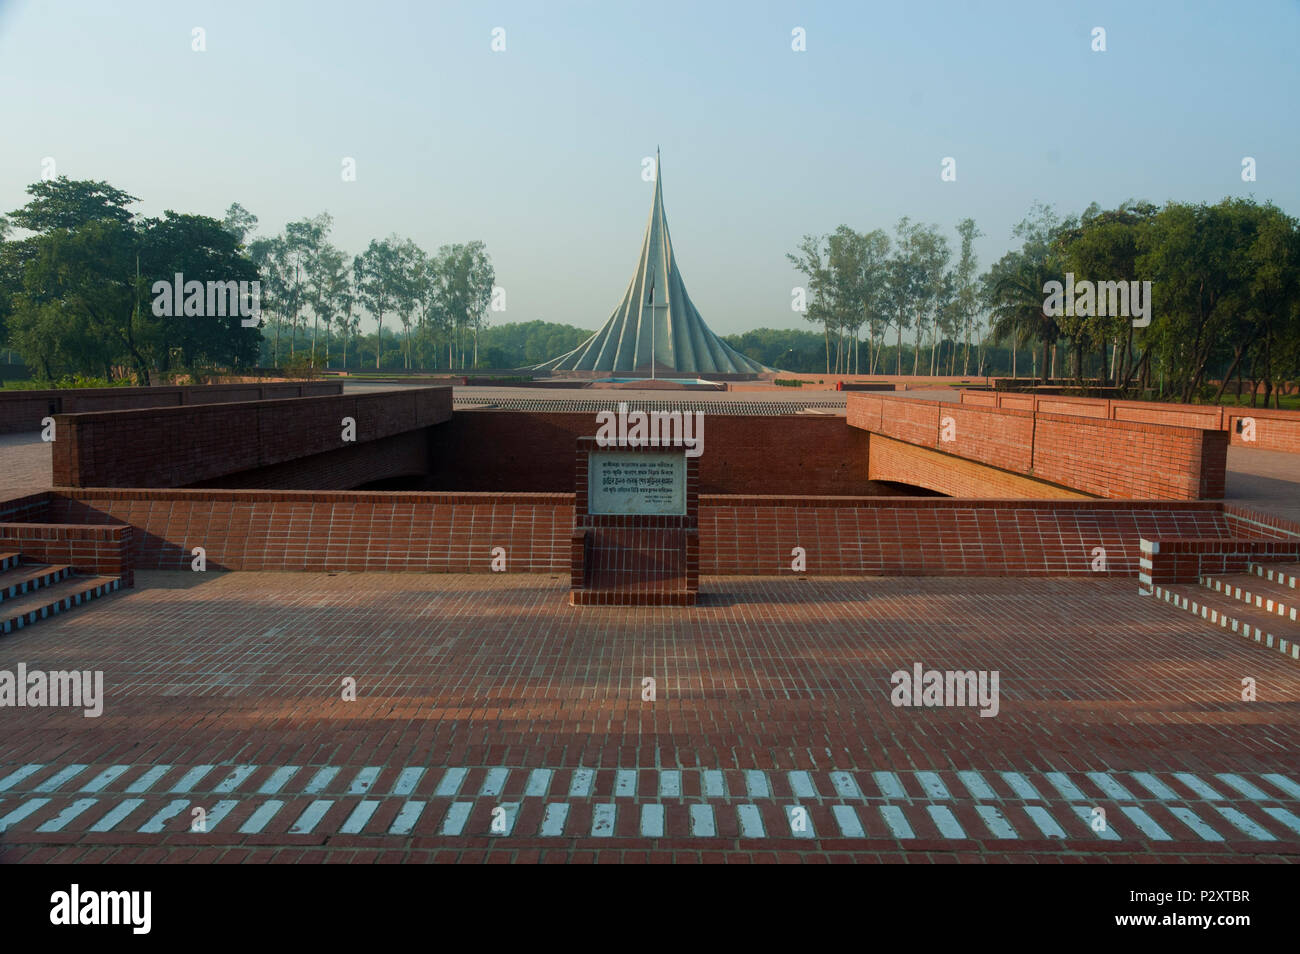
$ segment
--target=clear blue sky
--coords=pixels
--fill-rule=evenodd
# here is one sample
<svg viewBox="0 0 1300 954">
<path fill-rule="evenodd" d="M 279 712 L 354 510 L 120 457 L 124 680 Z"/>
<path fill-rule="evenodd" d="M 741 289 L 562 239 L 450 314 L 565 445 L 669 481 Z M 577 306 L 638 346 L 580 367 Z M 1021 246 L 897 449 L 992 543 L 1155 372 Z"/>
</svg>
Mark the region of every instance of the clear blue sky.
<svg viewBox="0 0 1300 954">
<path fill-rule="evenodd" d="M 351 253 L 394 231 L 425 246 L 485 240 L 509 306 L 493 323 L 541 318 L 596 329 L 618 302 L 632 273 L 653 190 L 640 176 L 642 158 L 662 146 L 665 202 L 683 278 L 705 320 L 722 335 L 755 326 L 802 327 L 789 292 L 801 280 L 784 259 L 803 233 L 893 226 L 902 214 L 946 228 L 970 215 L 987 235 L 977 245 L 982 269 L 1011 246 L 1010 229 L 1038 199 L 1070 212 L 1129 199 L 1208 201 L 1249 194 L 1300 215 L 1300 3 L 1057 2 L 576 3 L 260 2 L 0 1 L 0 87 L 3 91 L 0 212 L 20 206 L 48 155 L 69 178 L 103 179 L 139 197 L 147 215 L 169 209 L 219 216 L 235 200 L 259 216 L 262 234 L 326 209 L 336 217 L 333 241 Z M 1258 181 L 1241 182 L 1241 157 L 1257 159 Z M 940 161 L 957 159 L 957 182 L 940 181 Z M 344 156 L 356 157 L 357 180 L 340 181 Z M 1091 51 L 1094 26 L 1107 30 L 1107 52 Z M 790 49 L 794 27 L 806 29 L 807 52 Z M 191 50 L 193 27 L 206 30 L 206 53 Z M 506 52 L 491 51 L 493 27 L 505 28 Z"/>
</svg>

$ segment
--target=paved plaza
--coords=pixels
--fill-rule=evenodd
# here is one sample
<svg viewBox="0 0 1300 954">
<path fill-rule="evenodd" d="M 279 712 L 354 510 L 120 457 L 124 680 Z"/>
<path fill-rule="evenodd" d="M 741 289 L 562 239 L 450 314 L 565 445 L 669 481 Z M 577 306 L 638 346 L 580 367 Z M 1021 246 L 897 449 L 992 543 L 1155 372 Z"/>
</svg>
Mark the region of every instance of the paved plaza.
<svg viewBox="0 0 1300 954">
<path fill-rule="evenodd" d="M 698 608 L 572 608 L 565 603 L 566 580 L 543 576 L 140 572 L 135 590 L 101 599 L 93 610 L 48 620 L 0 641 L 0 667 L 104 670 L 104 712 L 96 719 L 62 708 L 11 709 L 0 749 L 0 861 L 657 861 L 1011 861 L 1066 862 L 1293 861 L 1300 857 L 1300 670 L 1291 660 L 1138 594 L 1133 581 L 858 578 L 704 578 Z M 891 672 L 924 669 L 999 671 L 1001 706 L 994 717 L 976 709 L 893 706 Z M 1240 700 L 1247 676 L 1259 687 L 1256 701 Z M 345 701 L 346 680 L 355 680 L 355 701 Z M 206 831 L 190 831 L 200 807 Z"/>
</svg>

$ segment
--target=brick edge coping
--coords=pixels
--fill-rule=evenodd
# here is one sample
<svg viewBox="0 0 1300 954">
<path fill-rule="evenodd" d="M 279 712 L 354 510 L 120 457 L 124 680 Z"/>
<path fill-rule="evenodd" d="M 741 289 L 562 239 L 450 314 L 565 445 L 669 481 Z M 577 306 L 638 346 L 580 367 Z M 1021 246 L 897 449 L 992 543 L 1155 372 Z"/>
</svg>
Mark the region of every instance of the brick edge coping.
<svg viewBox="0 0 1300 954">
<path fill-rule="evenodd" d="M 340 399 L 367 403 L 399 394 L 411 394 L 421 392 L 452 392 L 451 385 L 403 388 L 399 391 L 383 391 L 348 394 L 342 391 L 333 394 L 278 397 L 239 401 L 207 402 L 196 404 L 65 412 L 54 415 L 56 420 L 60 418 L 68 419 L 65 423 L 89 423 L 112 416 L 133 415 L 133 420 L 139 420 L 151 415 L 176 415 L 210 411 L 218 411 L 232 407 L 246 409 L 283 405 L 295 402 L 302 406 L 313 402 L 321 404 L 338 403 Z"/>
<path fill-rule="evenodd" d="M 712 509 L 741 507 L 813 509 L 836 508 L 907 509 L 949 509 L 1117 511 L 1131 510 L 1220 512 L 1249 524 L 1300 536 L 1300 522 L 1226 501 L 1214 499 L 1188 500 L 1122 498 L 1053 499 L 981 497 L 864 496 L 811 495 L 699 494 L 699 507 Z M 91 499 L 158 501 L 203 500 L 218 502 L 388 503 L 485 505 L 492 504 L 575 506 L 575 492 L 423 491 L 347 491 L 184 488 L 133 488 L 54 486 L 35 492 L 21 492 L 11 497 L 0 497 L 0 511 L 48 505 L 54 497 L 83 501 Z"/>
<path fill-rule="evenodd" d="M 846 404 L 854 401 L 865 402 L 876 400 L 905 403 L 911 406 L 924 406 L 938 410 L 955 407 L 960 409 L 1023 418 L 1032 418 L 1069 423 L 1119 426 L 1123 429 L 1141 432 L 1162 434 L 1174 430 L 1196 433 L 1202 431 L 1223 432 L 1223 428 L 1215 427 L 1200 428 L 1188 425 L 1158 423 L 1111 418 L 1082 414 L 1069 414 L 1056 411 L 1041 411 L 1025 408 L 1012 408 L 974 403 L 935 401 L 903 397 L 885 392 L 855 392 L 849 394 Z"/>
</svg>

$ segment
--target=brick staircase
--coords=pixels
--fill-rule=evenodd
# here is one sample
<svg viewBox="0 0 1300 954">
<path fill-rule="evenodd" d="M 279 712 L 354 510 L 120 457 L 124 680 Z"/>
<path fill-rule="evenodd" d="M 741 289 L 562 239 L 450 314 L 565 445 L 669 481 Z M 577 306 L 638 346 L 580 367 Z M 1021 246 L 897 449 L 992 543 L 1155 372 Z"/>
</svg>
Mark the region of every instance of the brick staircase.
<svg viewBox="0 0 1300 954">
<path fill-rule="evenodd" d="M 1195 614 L 1211 623 L 1277 650 L 1294 659 L 1300 659 L 1300 564 L 1267 564 L 1250 562 L 1245 573 L 1201 575 L 1199 586 L 1188 584 L 1157 584 L 1152 588 L 1156 597 Z"/>
<path fill-rule="evenodd" d="M 121 578 L 108 576 L 84 576 L 76 574 L 71 567 L 23 563 L 19 553 L 0 553 L 0 635 L 8 634 L 45 618 L 118 590 L 121 586 Z"/>
</svg>

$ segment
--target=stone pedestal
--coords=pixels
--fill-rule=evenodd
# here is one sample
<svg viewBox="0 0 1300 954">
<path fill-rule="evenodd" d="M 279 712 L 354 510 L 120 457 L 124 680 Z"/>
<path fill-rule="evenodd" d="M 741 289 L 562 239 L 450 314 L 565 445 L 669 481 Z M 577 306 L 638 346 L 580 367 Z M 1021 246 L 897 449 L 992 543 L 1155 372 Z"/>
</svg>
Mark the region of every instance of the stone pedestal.
<svg viewBox="0 0 1300 954">
<path fill-rule="evenodd" d="M 688 457 L 683 447 L 600 447 L 594 438 L 580 438 L 576 444 L 574 524 L 571 541 L 571 605 L 695 605 L 698 592 L 699 549 L 698 532 L 698 457 Z"/>
</svg>

